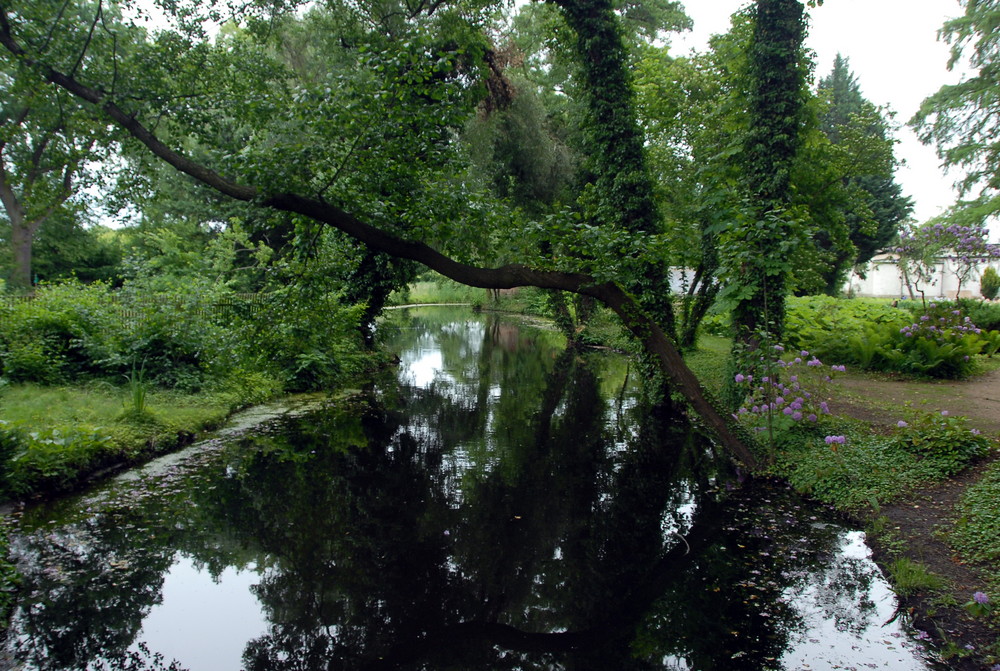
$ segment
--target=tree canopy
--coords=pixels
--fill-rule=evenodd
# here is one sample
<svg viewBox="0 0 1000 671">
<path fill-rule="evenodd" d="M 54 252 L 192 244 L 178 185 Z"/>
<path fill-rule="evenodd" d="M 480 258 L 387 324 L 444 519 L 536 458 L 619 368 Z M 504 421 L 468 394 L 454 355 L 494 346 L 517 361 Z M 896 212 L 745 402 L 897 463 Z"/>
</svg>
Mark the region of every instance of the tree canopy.
<svg viewBox="0 0 1000 671">
<path fill-rule="evenodd" d="M 211 258 L 191 261 L 191 241 L 226 239 L 230 252 L 248 259 L 241 286 L 260 286 L 267 263 L 283 268 L 268 277 L 295 278 L 300 260 L 313 258 L 324 287 L 339 282 L 346 300 L 366 303 L 371 319 L 390 291 L 412 280 L 415 261 L 470 286 L 499 289 L 527 285 L 571 293 L 607 304 L 655 359 L 672 385 L 738 457 L 749 464 L 754 459 L 684 364 L 674 344 L 691 345 L 700 319 L 718 296 L 732 306 L 739 331 L 752 341 L 763 330 L 779 335 L 785 293 L 833 285 L 865 240 L 876 239 L 877 179 L 891 178 L 891 144 L 880 116 L 851 89 L 824 108 L 810 86 L 803 6 L 798 0 L 761 0 L 734 18 L 733 29 L 704 56 L 676 59 L 660 40 L 691 24 L 676 1 L 555 0 L 512 8 L 470 0 L 231 4 L 225 15 L 215 3 L 163 2 L 171 28 L 144 29 L 141 6 L 6 0 L 0 6 L 0 62 L 7 87 L 80 119 L 65 133 L 62 167 L 79 171 L 113 153 L 124 167 L 114 197 L 137 211 L 144 236 L 127 252 L 132 274 L 210 272 Z M 675 268 L 688 268 L 682 298 L 670 293 Z M 6 124 L 4 137 L 13 142 L 17 125 Z"/>
</svg>

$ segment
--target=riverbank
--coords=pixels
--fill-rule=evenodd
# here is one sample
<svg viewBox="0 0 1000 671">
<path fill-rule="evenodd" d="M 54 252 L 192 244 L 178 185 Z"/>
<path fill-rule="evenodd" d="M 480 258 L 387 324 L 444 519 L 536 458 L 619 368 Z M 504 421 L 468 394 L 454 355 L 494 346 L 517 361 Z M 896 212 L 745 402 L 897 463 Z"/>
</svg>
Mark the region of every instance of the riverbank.
<svg viewBox="0 0 1000 671">
<path fill-rule="evenodd" d="M 274 390 L 265 389 L 193 394 L 146 389 L 138 403 L 133 389 L 98 384 L 54 387 L 29 384 L 7 385 L 2 394 L 2 419 L 0 423 L 0 443 L 7 468 L 0 482 L 3 499 L 45 496 L 70 491 L 89 481 L 142 462 L 190 443 L 199 433 L 216 428 L 235 410 L 270 399 Z"/>
<path fill-rule="evenodd" d="M 993 453 L 950 478 L 914 489 L 895 501 L 869 510 L 865 519 L 876 560 L 896 584 L 902 611 L 912 619 L 914 627 L 932 637 L 938 650 L 952 668 L 973 671 L 1000 669 L 1000 608 L 992 607 L 992 613 L 984 613 L 972 605 L 974 593 L 988 594 L 994 607 L 1000 595 L 1000 571 L 995 554 L 1000 551 L 995 535 L 1000 524 L 1000 492 L 993 483 L 1000 482 L 1000 454 L 994 449 Z M 837 411 L 869 426 L 873 432 L 890 432 L 898 417 L 916 407 L 929 412 L 947 412 L 966 417 L 970 425 L 995 438 L 1000 430 L 1000 371 L 994 368 L 965 381 L 917 381 L 875 376 L 850 375 L 839 381 Z M 965 538 L 971 530 L 980 547 Z"/>
</svg>

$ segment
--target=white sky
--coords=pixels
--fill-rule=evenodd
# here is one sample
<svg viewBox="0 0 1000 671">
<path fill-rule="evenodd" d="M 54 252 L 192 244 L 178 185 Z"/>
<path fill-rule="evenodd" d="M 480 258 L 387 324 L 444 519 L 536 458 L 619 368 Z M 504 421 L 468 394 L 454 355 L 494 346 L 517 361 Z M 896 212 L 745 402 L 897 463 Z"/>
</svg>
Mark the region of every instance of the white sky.
<svg viewBox="0 0 1000 671">
<path fill-rule="evenodd" d="M 834 58 L 838 52 L 847 58 L 865 97 L 877 105 L 886 106 L 897 113 L 896 122 L 902 125 L 916 112 L 922 100 L 945 84 L 959 82 L 961 73 L 947 71 L 948 46 L 937 40 L 937 32 L 946 20 L 964 14 L 957 0 L 825 0 L 823 6 L 809 10 L 811 20 L 807 45 L 816 55 L 816 79 L 826 76 L 832 69 Z M 906 126 L 898 130 L 896 155 L 907 163 L 896 174 L 905 194 L 915 199 L 914 217 L 922 223 L 956 201 L 957 195 L 952 186 L 958 175 L 943 173 L 933 146 L 923 146 Z M 684 0 L 686 11 L 695 23 L 693 32 L 673 37 L 672 48 L 677 54 L 705 50 L 709 35 L 728 31 L 730 15 L 746 4 L 746 0 Z"/>
</svg>

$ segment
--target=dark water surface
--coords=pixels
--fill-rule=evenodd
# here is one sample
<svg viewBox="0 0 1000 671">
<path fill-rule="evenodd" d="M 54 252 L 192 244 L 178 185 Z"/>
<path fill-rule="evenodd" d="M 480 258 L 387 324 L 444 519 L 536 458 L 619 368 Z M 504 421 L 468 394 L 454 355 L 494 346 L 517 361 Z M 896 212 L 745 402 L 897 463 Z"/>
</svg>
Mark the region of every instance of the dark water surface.
<svg viewBox="0 0 1000 671">
<path fill-rule="evenodd" d="M 739 489 L 711 463 L 709 445 L 681 419 L 643 406 L 633 383 L 638 374 L 616 355 L 564 353 L 556 334 L 512 320 L 453 309 L 426 308 L 396 313 L 384 328 L 401 360 L 397 380 L 387 380 L 356 399 L 276 417 L 247 430 L 236 429 L 74 498 L 23 511 L 12 537 L 25 580 L 8 642 L 6 666 L 25 669 L 180 668 L 202 671 L 293 669 L 563 669 L 584 670 L 929 669 L 912 634 L 895 615 L 895 601 L 869 557 L 862 536 L 781 488 L 759 483 Z"/>
</svg>

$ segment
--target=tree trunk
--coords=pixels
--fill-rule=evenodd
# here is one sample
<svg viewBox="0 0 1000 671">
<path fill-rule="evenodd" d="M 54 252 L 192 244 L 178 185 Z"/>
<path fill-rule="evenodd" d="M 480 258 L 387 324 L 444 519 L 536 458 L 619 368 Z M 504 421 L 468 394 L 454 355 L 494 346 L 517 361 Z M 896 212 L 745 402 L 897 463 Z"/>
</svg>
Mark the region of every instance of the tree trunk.
<svg viewBox="0 0 1000 671">
<path fill-rule="evenodd" d="M 15 222 L 11 216 L 11 243 L 13 258 L 13 269 L 10 278 L 10 283 L 13 288 L 20 289 L 30 289 L 32 285 L 32 256 L 33 232 L 30 227 L 21 222 Z"/>
</svg>

